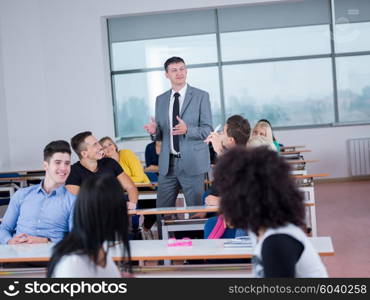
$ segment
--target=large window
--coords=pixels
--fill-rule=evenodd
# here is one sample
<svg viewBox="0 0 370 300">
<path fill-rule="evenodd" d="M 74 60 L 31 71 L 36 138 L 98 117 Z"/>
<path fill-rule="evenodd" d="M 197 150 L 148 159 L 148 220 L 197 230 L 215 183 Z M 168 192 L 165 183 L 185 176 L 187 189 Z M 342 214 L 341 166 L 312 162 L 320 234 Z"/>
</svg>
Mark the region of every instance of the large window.
<svg viewBox="0 0 370 300">
<path fill-rule="evenodd" d="M 369 122 L 370 118 L 370 55 L 365 56 L 339 57 L 337 61 L 338 99 L 340 120 L 344 122 Z"/>
<path fill-rule="evenodd" d="M 260 63 L 224 66 L 224 80 L 226 105 L 225 109 L 227 115 L 242 114 L 249 119 L 252 124 L 262 118 L 266 118 L 276 126 L 291 126 L 333 123 L 334 119 L 333 106 L 333 96 L 330 59 L 317 59 L 290 61 L 282 61 L 270 63 Z"/>
<path fill-rule="evenodd" d="M 108 20 L 114 115 L 117 138 L 148 137 L 142 126 L 153 116 L 156 96 L 171 88 L 164 74 L 163 63 L 171 56 L 182 56 L 188 66 L 188 83 L 210 93 L 214 126 L 223 123 L 227 117 L 233 114 L 242 114 L 253 123 L 261 118 L 268 118 L 275 128 L 292 128 L 354 122 L 370 123 L 370 74 L 366 66 L 370 65 L 370 43 L 367 37 L 370 33 L 370 0 L 335 0 L 331 6 L 331 0 L 306 0 L 287 2 L 182 12 L 114 18 Z"/>
</svg>

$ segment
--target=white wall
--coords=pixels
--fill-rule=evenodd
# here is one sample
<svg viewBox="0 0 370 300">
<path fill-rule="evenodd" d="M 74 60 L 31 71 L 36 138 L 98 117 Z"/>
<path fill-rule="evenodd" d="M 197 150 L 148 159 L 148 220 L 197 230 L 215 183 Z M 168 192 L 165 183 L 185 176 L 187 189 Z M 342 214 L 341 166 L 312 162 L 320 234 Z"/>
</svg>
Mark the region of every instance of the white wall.
<svg viewBox="0 0 370 300">
<path fill-rule="evenodd" d="M 4 84 L 3 67 L 1 47 L 2 43 L 1 36 L 0 34 L 0 171 L 2 166 L 9 162 L 9 145 L 8 132 L 7 119 L 6 106 L 5 97 Z M 0 29 L 1 27 L 1 22 L 0 24 Z"/>
<path fill-rule="evenodd" d="M 309 164 L 308 169 L 309 173 L 330 173 L 331 177 L 346 177 L 350 176 L 346 141 L 351 138 L 370 137 L 370 125 L 365 126 L 352 126 L 328 128 L 307 129 L 283 131 L 276 131 L 276 138 L 282 143 L 286 145 L 306 145 L 306 148 L 312 150 L 312 152 L 303 154 L 306 159 L 319 159 L 321 162 Z"/>
<path fill-rule="evenodd" d="M 162 0 L 139 0 L 133 1 L 107 0 L 0 0 L 0 128 L 5 130 L 0 132 L 0 140 L 8 140 L 4 148 L 0 147 L 0 162 L 5 159 L 8 163 L 30 167 L 40 163 L 42 147 L 52 139 L 68 139 L 76 133 L 83 130 L 92 130 L 96 136 L 114 135 L 114 131 L 106 33 L 105 17 L 112 16 L 208 7 L 247 3 L 252 2 L 248 0 L 190 0 L 184 1 Z M 369 126 L 333 128 L 278 132 L 277 135 L 284 144 L 302 143 L 315 152 L 306 157 L 319 158 L 321 162 L 311 167 L 313 171 L 328 171 L 336 177 L 347 177 L 347 170 L 345 150 L 345 140 L 355 135 L 368 136 Z M 126 142 L 125 147 L 138 151 L 143 150 L 147 141 Z"/>
</svg>

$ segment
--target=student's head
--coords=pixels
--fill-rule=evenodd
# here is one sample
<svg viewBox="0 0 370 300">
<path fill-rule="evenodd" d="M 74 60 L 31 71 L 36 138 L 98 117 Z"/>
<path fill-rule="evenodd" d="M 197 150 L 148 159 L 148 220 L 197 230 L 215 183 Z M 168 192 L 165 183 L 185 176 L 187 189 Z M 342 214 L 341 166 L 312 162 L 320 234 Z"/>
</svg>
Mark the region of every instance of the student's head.
<svg viewBox="0 0 370 300">
<path fill-rule="evenodd" d="M 180 57 L 172 57 L 168 59 L 167 59 L 164 65 L 165 73 L 166 77 L 170 80 L 172 86 L 180 86 L 185 85 L 187 76 L 187 69 L 184 60 Z"/>
<path fill-rule="evenodd" d="M 118 152 L 118 147 L 110 137 L 107 136 L 102 138 L 99 141 L 100 145 L 101 145 L 104 152 L 105 157 L 109 157 L 112 158 L 114 154 Z"/>
<path fill-rule="evenodd" d="M 216 165 L 215 174 L 215 185 L 218 187 L 221 199 L 220 210 L 224 215 L 227 222 L 237 228 L 248 229 L 257 234 L 261 230 L 278 227 L 290 223 L 299 226 L 303 224 L 304 214 L 304 209 L 303 198 L 294 181 L 289 172 L 290 168 L 283 158 L 279 157 L 277 153 L 269 150 L 264 147 L 253 149 L 247 149 L 244 147 L 235 147 L 223 155 Z"/>
<path fill-rule="evenodd" d="M 123 197 L 124 193 L 122 186 L 114 176 L 110 175 L 104 175 L 97 177 L 91 177 L 84 181 L 79 192 L 74 208 L 73 219 L 73 226 L 71 232 L 59 243 L 54 248 L 53 254 L 48 272 L 48 276 L 52 275 L 53 270 L 60 259 L 65 255 L 76 253 L 87 255 L 95 264 L 98 264 L 99 253 L 103 248 L 107 252 L 112 245 L 116 242 L 123 243 L 122 252 L 122 256 L 130 260 L 130 251 L 128 239 L 128 226 L 129 226 L 126 202 Z"/>
<path fill-rule="evenodd" d="M 225 148 L 231 148 L 237 145 L 243 145 L 245 146 L 250 136 L 250 125 L 248 120 L 239 115 L 233 115 L 227 119 L 226 123 L 223 130 L 223 136 L 222 143 Z"/>
<path fill-rule="evenodd" d="M 71 151 L 70 146 L 67 141 L 61 140 L 56 140 L 58 141 L 53 141 L 46 145 L 43 152 L 44 159 L 43 164 L 45 171 L 45 177 L 57 184 L 64 184 L 70 172 L 71 156 Z"/>
<path fill-rule="evenodd" d="M 257 123 L 254 128 L 252 134 L 253 138 L 255 136 L 262 136 L 266 137 L 269 141 L 273 142 L 272 131 L 271 127 L 268 122 L 261 121 Z"/>
<path fill-rule="evenodd" d="M 272 126 L 270 122 L 266 119 L 261 119 L 256 123 L 265 122 L 270 126 L 270 129 L 271 127 L 273 141 L 276 141 L 276 139 L 274 135 Z"/>
<path fill-rule="evenodd" d="M 78 231 L 82 233 L 82 236 L 92 240 L 97 246 L 106 241 L 111 242 L 118 240 L 121 241 L 127 240 L 128 232 L 128 219 L 126 203 L 124 199 L 124 191 L 118 180 L 113 175 L 104 175 L 97 177 L 89 177 L 82 185 L 77 198 L 74 211 L 73 224 L 72 232 Z"/>
<path fill-rule="evenodd" d="M 94 137 L 90 131 L 86 131 L 76 134 L 71 140 L 71 145 L 73 149 L 80 159 L 98 160 L 102 158 L 103 156 L 102 146 L 99 143 L 95 136 Z"/>
</svg>

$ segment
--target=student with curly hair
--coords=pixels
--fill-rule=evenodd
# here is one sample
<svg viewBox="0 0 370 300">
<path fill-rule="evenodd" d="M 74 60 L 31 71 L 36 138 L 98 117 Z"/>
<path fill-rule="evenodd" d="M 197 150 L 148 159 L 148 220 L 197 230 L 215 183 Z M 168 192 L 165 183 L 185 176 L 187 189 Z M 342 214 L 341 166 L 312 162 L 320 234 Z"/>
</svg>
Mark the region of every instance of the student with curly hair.
<svg viewBox="0 0 370 300">
<path fill-rule="evenodd" d="M 253 262 L 253 269 L 255 277 L 327 277 L 327 272 L 317 253 L 301 228 L 304 223 L 304 207 L 303 198 L 290 175 L 288 164 L 275 152 L 263 147 L 252 149 L 245 149 L 245 147 L 237 147 L 224 154 L 216 166 L 215 175 L 215 182 L 218 186 L 221 198 L 220 209 L 228 223 L 237 228 L 247 229 L 255 242 Z"/>
</svg>

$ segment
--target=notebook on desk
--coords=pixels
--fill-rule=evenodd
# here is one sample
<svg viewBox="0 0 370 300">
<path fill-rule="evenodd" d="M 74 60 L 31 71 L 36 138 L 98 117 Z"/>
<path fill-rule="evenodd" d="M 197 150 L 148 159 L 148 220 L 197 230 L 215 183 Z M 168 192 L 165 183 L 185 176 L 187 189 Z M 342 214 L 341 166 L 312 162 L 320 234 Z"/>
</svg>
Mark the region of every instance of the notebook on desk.
<svg viewBox="0 0 370 300">
<path fill-rule="evenodd" d="M 252 248 L 252 242 L 249 236 L 242 236 L 233 239 L 227 240 L 224 241 L 224 247 L 229 248 L 241 247 Z"/>
</svg>

